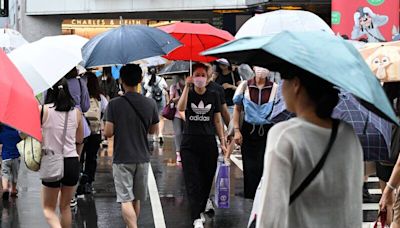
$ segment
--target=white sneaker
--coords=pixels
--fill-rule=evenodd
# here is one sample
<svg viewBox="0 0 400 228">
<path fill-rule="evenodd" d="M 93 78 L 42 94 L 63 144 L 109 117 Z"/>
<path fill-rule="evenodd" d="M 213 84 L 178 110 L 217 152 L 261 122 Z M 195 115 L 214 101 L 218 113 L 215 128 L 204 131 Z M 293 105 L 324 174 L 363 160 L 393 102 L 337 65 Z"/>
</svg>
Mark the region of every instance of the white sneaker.
<svg viewBox="0 0 400 228">
<path fill-rule="evenodd" d="M 215 210 L 215 208 L 211 199 L 208 199 L 207 202 L 205 210 L 205 213 L 213 213 Z"/>
<path fill-rule="evenodd" d="M 201 219 L 196 219 L 193 224 L 194 226 L 194 228 L 204 228 L 203 223 Z"/>
<path fill-rule="evenodd" d="M 200 218 L 203 223 L 207 222 L 206 221 L 206 219 L 204 213 L 200 213 Z"/>
</svg>

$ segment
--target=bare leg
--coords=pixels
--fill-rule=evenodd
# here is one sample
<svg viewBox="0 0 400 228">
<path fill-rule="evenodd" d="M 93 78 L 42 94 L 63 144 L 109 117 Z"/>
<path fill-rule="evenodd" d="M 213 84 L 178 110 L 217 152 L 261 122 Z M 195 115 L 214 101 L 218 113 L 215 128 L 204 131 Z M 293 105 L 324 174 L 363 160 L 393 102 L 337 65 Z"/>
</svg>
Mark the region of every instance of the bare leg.
<svg viewBox="0 0 400 228">
<path fill-rule="evenodd" d="M 126 224 L 128 228 L 137 228 L 137 217 L 133 204 L 133 202 L 127 202 L 125 203 L 121 203 L 122 215 Z"/>
<path fill-rule="evenodd" d="M 158 137 L 162 137 L 163 133 L 164 125 L 164 117 L 160 116 L 159 127 L 157 134 Z"/>
<path fill-rule="evenodd" d="M 11 193 L 17 193 L 17 183 L 11 183 Z"/>
<path fill-rule="evenodd" d="M 42 204 L 44 215 L 47 221 L 51 228 L 61 228 L 61 224 L 59 219 L 56 213 L 56 209 L 58 198 L 58 194 L 60 190 L 59 188 L 51 188 L 44 186 L 42 188 Z"/>
<path fill-rule="evenodd" d="M 137 217 L 139 217 L 140 213 L 140 201 L 138 200 L 134 200 L 132 203 L 133 206 Z"/>
<path fill-rule="evenodd" d="M 75 192 L 75 186 L 71 187 L 62 187 L 61 189 L 60 204 L 59 206 L 61 215 L 60 216 L 61 224 L 63 228 L 70 228 L 72 223 L 72 217 L 70 205 L 71 200 Z"/>
<path fill-rule="evenodd" d="M 8 191 L 10 191 L 9 183 L 8 179 L 7 179 L 3 177 L 2 178 L 2 186 L 3 192 Z"/>
</svg>

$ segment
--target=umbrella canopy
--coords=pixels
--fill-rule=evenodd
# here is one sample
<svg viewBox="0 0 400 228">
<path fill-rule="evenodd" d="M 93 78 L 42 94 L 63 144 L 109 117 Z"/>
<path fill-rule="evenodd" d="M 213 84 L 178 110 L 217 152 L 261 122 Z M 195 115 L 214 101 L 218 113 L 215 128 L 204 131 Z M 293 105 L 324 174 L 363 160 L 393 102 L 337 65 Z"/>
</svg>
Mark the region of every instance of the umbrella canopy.
<svg viewBox="0 0 400 228">
<path fill-rule="evenodd" d="M 361 55 L 362 55 L 370 68 L 379 80 L 383 82 L 400 81 L 400 41 L 392 41 L 394 42 L 374 43 L 366 44 L 360 51 Z"/>
<path fill-rule="evenodd" d="M 20 46 L 21 46 L 28 43 L 24 38 L 18 31 L 11 29 L 5 28 L 1 28 L 0 31 L 0 47 L 7 53 L 8 53 L 17 48 Z"/>
<path fill-rule="evenodd" d="M 174 24 L 160 27 L 158 28 L 170 34 L 180 41 L 183 45 L 172 52 L 165 56 L 167 59 L 174 60 L 198 61 L 201 62 L 211 62 L 217 59 L 213 57 L 208 57 L 200 55 L 201 52 L 206 50 L 217 46 L 226 42 L 235 39 L 229 32 L 222 30 L 216 28 L 208 24 L 197 24 L 191 23 L 179 22 Z"/>
<path fill-rule="evenodd" d="M 4 52 L 0 49 L 0 70 L 1 74 L 0 81 L 0 89 L 1 93 L 0 100 L 0 122 L 19 130 L 35 138 L 40 141 L 42 139 L 40 122 L 39 105 L 35 97 L 31 88 L 17 69 Z"/>
<path fill-rule="evenodd" d="M 286 110 L 286 107 L 284 99 L 282 93 L 282 82 L 280 82 L 278 88 L 277 92 L 274 99 L 274 103 L 272 111 L 270 118 L 271 122 L 275 124 L 282 121 L 285 121 L 293 117 L 295 117 L 295 114 L 290 112 Z"/>
<path fill-rule="evenodd" d="M 363 101 L 363 105 L 374 112 L 398 125 L 398 121 L 387 97 L 380 84 L 356 49 L 350 44 L 341 38 L 320 31 L 304 32 L 293 32 L 285 31 L 276 35 L 261 37 L 250 37 L 238 39 L 205 52 L 202 54 L 226 58 L 236 62 L 244 62 L 265 67 L 273 71 L 283 72 L 291 70 L 293 65 L 303 69 L 351 93 Z"/>
<path fill-rule="evenodd" d="M 173 61 L 173 62 L 169 64 L 162 68 L 158 74 L 159 75 L 172 75 L 185 73 L 189 73 L 190 69 L 190 63 L 187 61 Z"/>
<path fill-rule="evenodd" d="M 332 117 L 343 120 L 351 124 L 360 140 L 363 149 L 365 161 L 389 161 L 389 153 L 391 144 L 392 124 L 369 111 L 358 102 L 355 97 L 349 93 L 343 92 L 339 95 L 340 99 L 338 104 L 333 111 Z"/>
<path fill-rule="evenodd" d="M 79 64 L 82 60 L 80 50 L 87 41 L 87 39 L 74 35 L 62 35 L 58 36 L 51 36 L 43 38 L 40 40 L 24 45 L 8 54 L 8 55 L 11 60 L 17 67 L 33 90 L 35 95 L 39 94 L 50 88 L 73 68 Z"/>
<path fill-rule="evenodd" d="M 153 56 L 155 57 L 151 57 L 135 61 L 133 62 L 136 64 L 137 64 L 148 67 L 153 66 L 157 66 L 161 65 L 166 64 L 168 60 L 160 56 Z"/>
<path fill-rule="evenodd" d="M 84 66 L 87 68 L 102 66 L 109 66 L 119 64 L 128 64 L 134 61 L 144 59 L 149 57 L 165 55 L 167 54 L 181 45 L 177 40 L 170 35 L 159 29 L 141 25 L 124 25 L 117 28 L 112 29 L 98 35 L 91 39 L 82 49 L 82 53 L 84 61 Z"/>
<path fill-rule="evenodd" d="M 256 15 L 244 23 L 235 36 L 236 39 L 249 36 L 255 36 L 270 35 L 279 33 L 283 31 L 317 31 L 315 30 L 325 31 L 333 36 L 335 34 L 326 22 L 316 15 L 308 11 L 298 10 L 277 10 L 274 11 Z"/>
</svg>

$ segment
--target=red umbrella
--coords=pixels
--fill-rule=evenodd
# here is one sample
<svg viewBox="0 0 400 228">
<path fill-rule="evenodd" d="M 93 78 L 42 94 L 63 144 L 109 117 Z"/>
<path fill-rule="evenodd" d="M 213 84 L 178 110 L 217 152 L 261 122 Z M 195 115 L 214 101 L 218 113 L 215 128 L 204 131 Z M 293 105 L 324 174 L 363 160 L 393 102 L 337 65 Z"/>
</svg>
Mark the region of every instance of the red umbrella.
<svg viewBox="0 0 400 228">
<path fill-rule="evenodd" d="M 40 116 L 37 99 L 36 101 L 32 88 L 28 84 L 20 73 L 4 52 L 0 50 L 0 99 L 0 122 L 10 126 L 35 138 L 41 142 L 42 137 L 41 133 Z"/>
<path fill-rule="evenodd" d="M 229 32 L 222 30 L 216 28 L 208 24 L 199 24 L 179 22 L 174 24 L 160 27 L 158 28 L 172 35 L 183 44 L 181 47 L 179 47 L 165 56 L 167 59 L 174 60 L 185 60 L 190 61 L 209 62 L 217 59 L 209 56 L 203 56 L 199 54 L 206 50 L 217 46 L 226 42 L 235 39 Z"/>
</svg>

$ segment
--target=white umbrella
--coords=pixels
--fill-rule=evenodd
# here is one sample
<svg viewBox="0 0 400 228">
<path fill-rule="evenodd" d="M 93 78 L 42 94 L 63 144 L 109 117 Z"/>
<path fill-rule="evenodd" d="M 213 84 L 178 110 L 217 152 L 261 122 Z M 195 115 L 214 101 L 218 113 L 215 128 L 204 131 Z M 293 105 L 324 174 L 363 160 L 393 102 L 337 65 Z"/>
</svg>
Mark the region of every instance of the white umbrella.
<svg viewBox="0 0 400 228">
<path fill-rule="evenodd" d="M 314 14 L 310 12 L 301 10 L 279 10 L 256 15 L 244 23 L 235 36 L 236 40 L 243 37 L 254 36 L 272 35 L 279 33 L 286 30 L 291 31 L 310 31 L 321 30 L 325 31 L 334 35 L 334 33 L 330 27 L 321 18 Z"/>
<path fill-rule="evenodd" d="M 18 31 L 11 29 L 5 28 L 1 28 L 0 31 L 0 48 L 1 48 L 7 53 L 17 48 L 18 47 L 28 43 Z"/>
<path fill-rule="evenodd" d="M 82 60 L 81 48 L 89 39 L 74 35 L 62 35 L 58 36 L 49 36 L 35 42 L 24 45 L 8 54 L 8 55 L 11 60 L 17 67 L 33 90 L 35 95 L 39 94 L 50 88 L 59 80 L 68 73 L 71 69 L 79 64 Z"/>
</svg>

